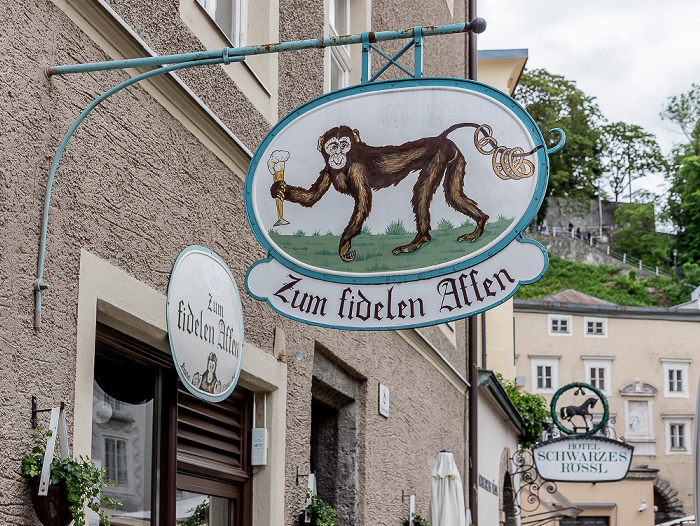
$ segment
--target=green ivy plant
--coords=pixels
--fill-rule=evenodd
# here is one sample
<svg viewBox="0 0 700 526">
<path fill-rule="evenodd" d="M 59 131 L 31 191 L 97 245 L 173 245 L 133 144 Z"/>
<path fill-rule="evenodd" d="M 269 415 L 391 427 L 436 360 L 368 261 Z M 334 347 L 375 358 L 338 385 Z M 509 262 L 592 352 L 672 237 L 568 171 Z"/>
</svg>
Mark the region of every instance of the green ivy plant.
<svg viewBox="0 0 700 526">
<path fill-rule="evenodd" d="M 414 526 L 429 526 L 429 521 L 418 514 L 413 515 L 413 522 Z M 403 526 L 410 526 L 410 519 L 408 518 L 403 520 Z"/>
<path fill-rule="evenodd" d="M 306 498 L 310 501 L 306 508 L 306 513 L 316 526 L 339 526 L 339 522 L 337 518 L 337 512 L 335 508 L 321 499 L 315 494 L 311 492 L 311 490 L 307 489 Z"/>
<path fill-rule="evenodd" d="M 543 431 L 543 424 L 549 416 L 549 412 L 545 398 L 539 395 L 535 395 L 518 389 L 515 382 L 504 379 L 500 373 L 495 374 L 511 400 L 523 418 L 524 426 L 524 431 L 518 440 L 519 444 L 522 449 L 527 449 L 541 439 Z"/>
<path fill-rule="evenodd" d="M 85 505 L 99 515 L 101 523 L 106 526 L 110 526 L 110 522 L 101 506 L 107 507 L 112 509 L 121 504 L 111 497 L 100 497 L 102 490 L 107 486 L 113 486 L 115 482 L 107 480 L 105 469 L 96 467 L 88 457 L 80 456 L 78 460 L 53 458 L 50 469 L 50 484 L 66 483 L 68 504 L 76 526 L 86 526 L 86 520 L 84 512 Z M 31 453 L 22 459 L 22 475 L 31 481 L 41 476 L 47 438 L 53 434 L 50 430 L 36 429 L 33 433 L 33 447 Z"/>
</svg>

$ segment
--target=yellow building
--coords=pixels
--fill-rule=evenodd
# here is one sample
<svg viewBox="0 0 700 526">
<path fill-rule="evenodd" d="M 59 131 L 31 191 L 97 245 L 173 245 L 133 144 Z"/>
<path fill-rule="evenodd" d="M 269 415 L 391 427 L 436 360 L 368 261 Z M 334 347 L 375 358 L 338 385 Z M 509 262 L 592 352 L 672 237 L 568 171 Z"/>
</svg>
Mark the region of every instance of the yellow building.
<svg viewBox="0 0 700 526">
<path fill-rule="evenodd" d="M 695 346 L 700 330 L 700 311 L 696 309 L 623 307 L 571 290 L 567 290 L 538 300 L 514 300 L 516 370 L 527 391 L 545 396 L 549 402 L 559 388 L 573 382 L 585 382 L 599 389 L 608 399 L 610 411 L 610 428 L 612 435 L 635 447 L 630 474 L 622 482 L 598 484 L 561 484 L 559 489 L 576 505 L 585 510 L 581 517 L 599 517 L 599 522 L 584 522 L 598 525 L 652 524 L 690 514 L 692 510 L 692 436 L 696 394 L 697 363 L 694 359 Z M 593 410 L 594 421 L 601 419 L 602 412 Z M 650 480 L 654 491 L 647 490 Z"/>
</svg>

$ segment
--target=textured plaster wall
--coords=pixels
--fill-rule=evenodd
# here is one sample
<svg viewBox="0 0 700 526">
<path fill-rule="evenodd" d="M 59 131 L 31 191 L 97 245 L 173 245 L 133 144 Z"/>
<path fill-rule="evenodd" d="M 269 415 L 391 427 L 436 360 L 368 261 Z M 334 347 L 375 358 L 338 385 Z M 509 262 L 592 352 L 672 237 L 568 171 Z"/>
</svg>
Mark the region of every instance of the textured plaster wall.
<svg viewBox="0 0 700 526">
<path fill-rule="evenodd" d="M 35 525 L 26 487 L 19 474 L 20 459 L 30 447 L 30 396 L 36 394 L 40 408 L 66 401 L 69 438 L 72 433 L 80 252 L 82 248 L 123 270 L 164 295 L 174 261 L 183 247 L 197 243 L 218 252 L 229 265 L 242 293 L 247 342 L 272 353 L 274 327 L 284 328 L 288 352 L 304 351 L 306 359 L 288 364 L 285 518 L 290 526 L 304 505 L 304 486 L 296 486 L 296 471 L 308 473 L 312 374 L 315 350 L 320 343 L 339 365 L 362 384 L 357 420 L 357 524 L 394 524 L 408 513 L 408 501 L 401 502 L 401 491 L 417 494 L 419 514 L 427 515 L 432 467 L 438 450 L 451 449 L 461 470 L 463 465 L 464 395 L 395 332 L 363 333 L 315 328 L 280 317 L 244 292 L 244 273 L 252 262 L 265 256 L 245 222 L 242 181 L 142 88 L 132 87 L 108 99 L 88 117 L 71 140 L 61 160 L 51 200 L 45 279 L 52 287 L 44 294 L 43 325 L 39 332 L 33 330 L 33 294 L 42 209 L 49 166 L 60 139 L 82 109 L 96 96 L 127 77 L 122 71 L 50 78 L 43 74 L 47 65 L 108 60 L 108 56 L 84 35 L 54 3 L 42 0 L 19 3 L 0 0 L 0 71 L 4 76 L 0 89 L 0 277 L 0 425 L 5 453 L 0 459 L 0 524 Z M 182 71 L 179 76 L 249 148 L 253 151 L 270 126 L 219 66 Z M 159 54 L 201 50 L 201 44 L 178 17 L 178 0 L 155 2 L 111 0 L 109 5 Z M 280 116 L 323 90 L 323 51 L 315 50 L 280 55 Z M 436 1 L 436 10 L 427 3 L 374 2 L 376 28 L 384 29 L 451 21 L 444 1 Z M 308 0 L 281 0 L 280 5 L 280 40 L 316 37 L 324 32 L 322 4 Z M 432 39 L 426 54 L 426 72 L 459 75 L 463 36 Z M 456 347 L 435 327 L 422 331 L 459 372 L 464 374 L 464 323 L 458 323 Z M 377 413 L 377 382 L 385 383 L 391 390 L 391 415 L 387 420 Z"/>
</svg>

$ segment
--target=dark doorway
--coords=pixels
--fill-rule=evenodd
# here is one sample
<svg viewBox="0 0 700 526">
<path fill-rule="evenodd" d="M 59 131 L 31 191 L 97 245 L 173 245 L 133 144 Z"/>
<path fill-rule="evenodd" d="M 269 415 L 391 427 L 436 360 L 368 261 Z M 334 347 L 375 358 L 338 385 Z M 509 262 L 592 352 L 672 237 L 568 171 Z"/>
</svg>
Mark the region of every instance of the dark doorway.
<svg viewBox="0 0 700 526">
<path fill-rule="evenodd" d="M 336 495 L 336 483 L 338 463 L 338 424 L 339 410 L 321 402 L 316 399 L 312 399 L 310 459 L 311 472 L 315 473 L 317 482 L 318 494 L 320 498 L 333 506 L 337 508 Z"/>
<path fill-rule="evenodd" d="M 561 519 L 560 526 L 610 526 L 609 517 L 604 517 L 584 516 L 586 517 L 570 518 L 572 517 Z"/>
</svg>

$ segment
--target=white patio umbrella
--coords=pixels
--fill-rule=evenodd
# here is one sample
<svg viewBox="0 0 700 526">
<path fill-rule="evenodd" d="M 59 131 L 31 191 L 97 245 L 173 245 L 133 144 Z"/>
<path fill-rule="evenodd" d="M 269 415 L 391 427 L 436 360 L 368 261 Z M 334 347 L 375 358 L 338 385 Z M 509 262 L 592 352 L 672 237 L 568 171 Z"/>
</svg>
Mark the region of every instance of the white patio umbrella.
<svg viewBox="0 0 700 526">
<path fill-rule="evenodd" d="M 438 456 L 432 472 L 431 486 L 430 521 L 431 526 L 465 526 L 465 511 L 463 489 L 459 472 L 451 452 L 447 451 L 441 451 Z"/>
</svg>

